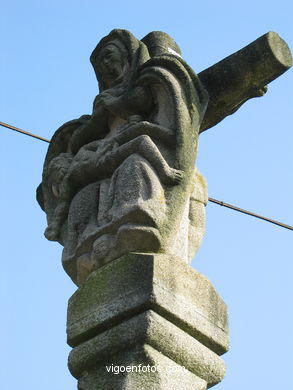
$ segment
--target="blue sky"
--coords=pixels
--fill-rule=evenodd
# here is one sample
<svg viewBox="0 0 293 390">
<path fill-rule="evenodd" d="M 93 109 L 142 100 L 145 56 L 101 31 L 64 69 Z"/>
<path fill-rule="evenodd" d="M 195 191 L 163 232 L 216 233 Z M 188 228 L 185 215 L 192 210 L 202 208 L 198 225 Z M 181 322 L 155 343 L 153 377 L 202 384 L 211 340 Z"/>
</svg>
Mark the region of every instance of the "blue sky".
<svg viewBox="0 0 293 390">
<path fill-rule="evenodd" d="M 1 9 L 1 89 L 0 120 L 49 138 L 62 123 L 91 111 L 92 102 L 97 92 L 97 84 L 89 60 L 89 55 L 99 40 L 114 28 L 126 28 L 139 38 L 154 30 L 161 30 L 170 34 L 181 47 L 184 59 L 198 72 L 236 51 L 268 31 L 277 31 L 293 49 L 293 29 L 292 24 L 293 4 L 291 0 L 269 1 L 194 1 L 100 2 L 91 0 L 79 1 L 12 1 L 3 2 Z M 75 382 L 65 365 L 70 348 L 66 346 L 65 326 L 67 301 L 76 288 L 61 267 L 61 246 L 44 239 L 45 216 L 35 200 L 35 190 L 40 181 L 47 144 L 2 128 L 0 132 L 1 184 L 1 238 L 2 244 L 0 348 L 1 389 L 60 390 L 75 388 Z M 230 351 L 224 356 L 227 366 L 226 378 L 216 389 L 232 390 L 292 388 L 293 311 L 292 306 L 292 232 L 209 203 L 207 207 L 207 228 L 203 246 L 191 265 L 210 279 L 228 306 L 230 326 Z M 270 84 L 268 92 L 263 98 L 250 100 L 235 114 L 201 135 L 197 165 L 208 181 L 210 196 L 293 225 L 292 136 L 293 71 L 291 70 Z"/>
</svg>

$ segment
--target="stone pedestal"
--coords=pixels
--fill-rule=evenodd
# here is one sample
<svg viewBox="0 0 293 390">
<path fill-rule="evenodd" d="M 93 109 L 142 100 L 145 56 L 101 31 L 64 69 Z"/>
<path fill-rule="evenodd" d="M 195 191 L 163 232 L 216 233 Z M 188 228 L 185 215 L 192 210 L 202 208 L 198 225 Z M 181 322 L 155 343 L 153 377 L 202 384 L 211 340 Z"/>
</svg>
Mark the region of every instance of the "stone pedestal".
<svg viewBox="0 0 293 390">
<path fill-rule="evenodd" d="M 129 254 L 106 265 L 94 272 L 85 283 L 69 300 L 67 328 L 68 344 L 73 347 L 69 357 L 69 368 L 73 376 L 78 379 L 78 389 L 83 390 L 114 390 L 125 389 L 130 390 L 167 389 L 203 390 L 221 382 L 225 372 L 224 362 L 219 356 L 228 350 L 227 308 L 211 284 L 207 279 L 183 262 L 163 255 L 143 254 Z"/>
</svg>

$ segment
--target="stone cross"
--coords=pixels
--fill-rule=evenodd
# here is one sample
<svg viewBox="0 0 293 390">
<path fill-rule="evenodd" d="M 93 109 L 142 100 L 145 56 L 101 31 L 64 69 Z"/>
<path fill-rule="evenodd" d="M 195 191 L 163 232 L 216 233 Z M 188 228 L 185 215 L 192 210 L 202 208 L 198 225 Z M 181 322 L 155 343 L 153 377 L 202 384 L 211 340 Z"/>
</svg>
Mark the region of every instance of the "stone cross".
<svg viewBox="0 0 293 390">
<path fill-rule="evenodd" d="M 99 83 L 99 93 L 94 100 L 92 113 L 65 123 L 54 134 L 45 159 L 42 182 L 37 191 L 38 202 L 47 214 L 48 225 L 44 236 L 63 245 L 62 262 L 65 270 L 79 288 L 69 301 L 67 328 L 68 342 L 73 348 L 69 358 L 69 370 L 78 380 L 78 388 L 83 390 L 106 389 L 194 389 L 203 390 L 216 384 L 224 377 L 225 367 L 220 355 L 228 350 L 228 331 L 226 306 L 209 281 L 188 265 L 200 245 L 204 233 L 205 207 L 208 198 L 206 181 L 194 166 L 197 152 L 198 135 L 234 112 L 247 100 L 265 94 L 267 84 L 287 70 L 292 64 L 291 54 L 285 42 L 275 33 L 269 32 L 244 48 L 197 75 L 182 58 L 180 49 L 174 40 L 163 32 L 153 31 L 140 41 L 126 30 L 114 30 L 98 43 L 90 58 Z"/>
</svg>

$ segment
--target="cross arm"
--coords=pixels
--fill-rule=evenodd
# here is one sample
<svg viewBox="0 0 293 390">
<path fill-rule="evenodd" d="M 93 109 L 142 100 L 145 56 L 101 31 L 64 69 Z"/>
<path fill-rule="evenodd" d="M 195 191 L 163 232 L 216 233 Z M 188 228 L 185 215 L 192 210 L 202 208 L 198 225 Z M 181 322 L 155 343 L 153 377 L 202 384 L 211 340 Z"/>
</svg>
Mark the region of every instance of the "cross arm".
<svg viewBox="0 0 293 390">
<path fill-rule="evenodd" d="M 202 132 L 214 126 L 227 116 L 232 114 L 245 102 L 251 98 L 261 96 L 266 92 L 266 85 L 278 77 L 286 71 L 292 66 L 292 57 L 289 48 L 284 40 L 275 32 L 268 32 L 240 50 L 236 52 L 198 74 L 201 81 L 210 95 L 209 103 L 200 130 Z"/>
</svg>

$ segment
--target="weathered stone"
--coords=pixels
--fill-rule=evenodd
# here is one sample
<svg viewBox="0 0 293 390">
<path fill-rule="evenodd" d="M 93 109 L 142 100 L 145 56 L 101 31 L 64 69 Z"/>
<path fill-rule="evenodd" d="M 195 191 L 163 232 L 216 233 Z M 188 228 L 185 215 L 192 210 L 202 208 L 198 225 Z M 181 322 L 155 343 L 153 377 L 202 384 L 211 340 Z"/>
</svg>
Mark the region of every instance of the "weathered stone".
<svg viewBox="0 0 293 390">
<path fill-rule="evenodd" d="M 263 96 L 267 89 L 266 85 L 278 77 L 286 71 L 292 66 L 292 57 L 289 48 L 284 40 L 275 32 L 268 32 L 256 40 L 235 53 L 229 56 L 207 69 L 199 73 L 199 77 L 208 92 L 210 97 L 208 106 L 203 121 L 201 125 L 200 132 L 204 131 L 217 124 L 227 116 L 232 114 L 245 102 L 251 98 Z"/>
<path fill-rule="evenodd" d="M 171 37 L 162 32 L 156 31 L 150 33 L 140 41 L 126 30 L 114 30 L 101 40 L 90 57 L 99 83 L 100 93 L 95 97 L 92 114 L 66 123 L 57 130 L 53 137 L 45 160 L 42 185 L 38 188 L 38 201 L 47 213 L 48 225 L 45 234 L 48 239 L 59 241 L 64 247 L 62 258 L 64 268 L 77 285 L 81 285 L 93 271 L 104 264 L 131 252 L 143 252 L 162 253 L 179 258 L 188 264 L 200 246 L 204 232 L 205 208 L 208 199 L 206 182 L 194 166 L 197 152 L 198 134 L 234 112 L 248 99 L 262 95 L 266 89 L 266 85 L 285 71 L 292 65 L 292 57 L 286 43 L 275 33 L 269 32 L 249 45 L 202 72 L 197 76 L 181 57 L 181 50 Z"/>
<path fill-rule="evenodd" d="M 112 356 L 110 360 L 102 363 L 97 363 L 95 367 L 86 372 L 84 372 L 79 380 L 79 390 L 95 390 L 99 389 L 108 390 L 118 389 L 141 390 L 178 390 L 178 387 L 185 390 L 205 390 L 207 387 L 207 383 L 189 371 L 157 351 L 153 348 L 146 344 L 143 346 L 138 346 L 132 349 L 125 350 Z M 130 372 L 114 373 L 110 370 L 118 370 L 118 367 L 125 367 Z"/>
<path fill-rule="evenodd" d="M 180 49 L 173 39 L 163 32 L 156 31 L 139 40 L 126 30 L 114 30 L 101 40 L 93 52 L 90 59 L 98 79 L 100 91 L 94 101 L 92 113 L 66 123 L 56 131 L 51 141 L 44 164 L 42 183 L 37 190 L 38 201 L 47 214 L 48 225 L 45 234 L 48 239 L 58 241 L 64 246 L 62 260 L 65 270 L 80 288 L 69 300 L 67 330 L 68 342 L 73 348 L 69 358 L 69 369 L 78 380 L 79 390 L 112 389 L 142 390 L 147 389 L 168 389 L 203 390 L 216 384 L 224 377 L 225 367 L 220 355 L 228 350 L 227 308 L 208 280 L 187 265 L 200 246 L 204 232 L 205 208 L 208 199 L 206 182 L 194 165 L 196 159 L 199 134 L 234 112 L 247 100 L 265 93 L 267 84 L 280 75 L 292 65 L 292 58 L 286 43 L 275 33 L 269 32 L 244 48 L 202 72 L 197 76 L 181 57 Z M 140 372 L 131 370 L 133 366 L 159 367 L 163 370 Z M 125 367 L 125 372 L 118 374 L 114 371 L 118 366 Z M 167 367 L 181 369 L 174 374 Z"/>
<path fill-rule="evenodd" d="M 225 364 L 221 358 L 185 332 L 159 315 L 151 311 L 147 311 L 132 318 L 103 332 L 91 339 L 74 348 L 71 352 L 69 358 L 69 368 L 72 374 L 78 379 L 82 377 L 83 373 L 100 363 L 111 362 L 111 358 L 121 351 L 126 351 L 132 348 L 150 346 L 160 353 L 180 366 L 182 366 L 206 382 L 209 388 L 221 381 L 225 373 Z"/>
<path fill-rule="evenodd" d="M 187 265 L 182 264 L 180 260 L 171 259 L 164 255 L 130 254 L 114 261 L 95 271 L 78 291 L 71 297 L 68 308 L 67 332 L 69 345 L 74 346 L 69 358 L 69 367 L 73 375 L 82 383 L 95 383 L 96 379 L 105 380 L 109 374 L 106 370 L 106 366 L 115 365 L 131 365 L 135 361 L 143 365 L 151 364 L 147 358 L 147 351 L 151 351 L 153 366 L 159 365 L 164 369 L 164 373 L 154 373 L 144 380 L 147 389 L 154 379 L 157 383 L 154 389 L 167 389 L 170 385 L 170 381 L 174 381 L 174 390 L 179 377 L 188 384 L 186 388 L 204 389 L 217 383 L 224 377 L 225 365 L 218 355 L 228 351 L 227 308 L 208 280 Z M 186 377 L 181 369 L 179 376 L 168 378 L 167 365 L 186 367 Z M 127 376 L 120 375 L 120 378 L 113 378 L 109 381 L 125 381 Z M 135 357 L 138 350 L 144 357 L 138 362 Z M 143 380 L 132 373 L 133 382 Z M 117 355 L 122 360 L 117 364 Z M 91 389 L 96 387 L 87 387 L 83 389 Z M 165 384 L 162 388 L 161 381 Z"/>
<path fill-rule="evenodd" d="M 67 329 L 68 343 L 74 346 L 100 332 L 108 327 L 145 310 L 150 309 L 155 311 L 191 335 L 195 337 L 216 353 L 221 354 L 228 350 L 228 323 L 226 306 L 207 279 L 189 266 L 184 264 L 179 260 L 163 255 L 139 254 L 129 254 L 106 265 L 93 273 L 87 281 L 69 300 Z"/>
<path fill-rule="evenodd" d="M 199 129 L 208 101 L 208 95 L 196 75 L 180 56 L 178 46 L 166 33 L 152 32 L 141 41 L 125 30 L 113 30 L 108 36 L 102 39 L 93 52 L 90 59 L 98 79 L 100 92 L 95 99 L 92 114 L 66 123 L 54 134 L 45 160 L 42 184 L 38 192 L 38 198 L 47 215 L 48 225 L 45 234 L 48 239 L 59 241 L 64 247 L 62 258 L 64 268 L 77 285 L 81 285 L 92 271 L 129 252 L 144 252 L 163 253 L 180 258 L 186 263 L 190 262 L 201 243 L 204 231 L 205 207 L 207 200 L 207 187 L 204 179 L 194 167 Z"/>
</svg>

